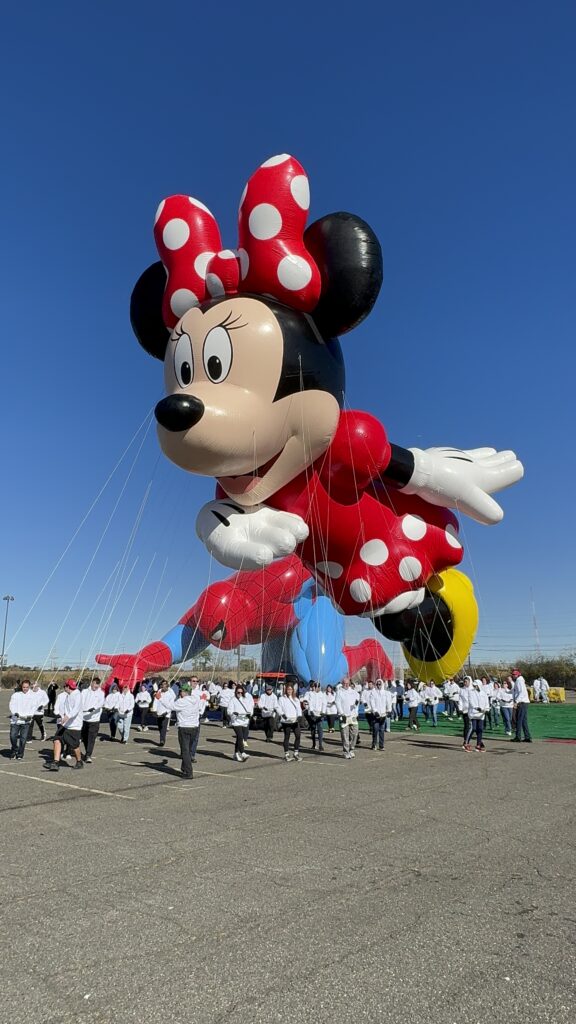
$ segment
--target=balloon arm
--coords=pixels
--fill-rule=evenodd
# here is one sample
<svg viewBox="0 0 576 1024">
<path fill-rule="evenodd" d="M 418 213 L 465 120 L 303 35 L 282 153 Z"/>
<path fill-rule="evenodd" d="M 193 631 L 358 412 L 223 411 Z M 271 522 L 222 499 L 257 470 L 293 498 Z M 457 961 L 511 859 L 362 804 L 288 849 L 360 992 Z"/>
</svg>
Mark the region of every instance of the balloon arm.
<svg viewBox="0 0 576 1024">
<path fill-rule="evenodd" d="M 525 470 L 513 451 L 499 452 L 492 448 L 481 448 L 465 450 L 448 447 L 437 447 L 424 450 L 416 448 L 406 449 L 393 445 L 391 459 L 386 471 L 382 476 L 384 482 L 388 479 L 407 494 L 415 494 L 431 504 L 446 508 L 453 508 L 486 525 L 493 525 L 503 518 L 503 510 L 490 495 L 510 486 L 522 478 Z"/>
<path fill-rule="evenodd" d="M 95 659 L 98 664 L 111 666 L 111 676 L 107 682 L 111 682 L 115 677 L 120 682 L 127 682 L 132 687 L 152 672 L 162 671 L 170 667 L 173 661 L 172 652 L 169 646 L 162 641 L 157 641 L 148 645 L 135 654 L 98 654 Z"/>
</svg>

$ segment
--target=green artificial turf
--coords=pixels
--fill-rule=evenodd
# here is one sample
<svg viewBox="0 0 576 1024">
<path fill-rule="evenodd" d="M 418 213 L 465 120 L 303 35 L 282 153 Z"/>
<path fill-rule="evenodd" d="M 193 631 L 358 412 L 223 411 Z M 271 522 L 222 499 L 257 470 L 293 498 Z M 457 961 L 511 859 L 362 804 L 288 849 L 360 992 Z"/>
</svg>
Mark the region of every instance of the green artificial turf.
<svg viewBox="0 0 576 1024">
<path fill-rule="evenodd" d="M 534 739 L 576 739 L 576 704 L 556 704 L 542 705 L 530 705 L 528 712 L 528 718 L 530 733 Z M 437 727 L 433 728 L 431 724 L 425 722 L 423 715 L 418 714 L 419 733 L 426 733 L 456 735 L 460 736 L 462 732 L 462 719 L 449 720 L 439 713 Z M 501 737 L 506 740 L 503 724 L 500 719 L 497 730 L 484 727 L 487 737 Z M 404 731 L 407 726 L 407 716 L 405 711 L 404 722 L 392 723 L 392 731 Z M 367 724 L 362 723 L 365 729 Z"/>
</svg>

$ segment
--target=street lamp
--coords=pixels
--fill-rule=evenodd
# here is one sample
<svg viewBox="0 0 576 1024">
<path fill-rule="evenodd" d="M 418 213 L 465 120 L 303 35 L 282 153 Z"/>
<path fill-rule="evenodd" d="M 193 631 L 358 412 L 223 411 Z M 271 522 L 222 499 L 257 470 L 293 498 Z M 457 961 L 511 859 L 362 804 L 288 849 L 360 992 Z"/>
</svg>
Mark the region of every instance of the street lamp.
<svg viewBox="0 0 576 1024">
<path fill-rule="evenodd" d="M 3 635 L 2 650 L 0 657 L 0 688 L 1 690 L 2 679 L 2 675 L 4 664 L 5 647 L 6 639 L 8 615 L 10 602 L 14 600 L 14 596 L 8 594 L 3 597 L 3 600 L 6 601 L 6 611 Z"/>
</svg>

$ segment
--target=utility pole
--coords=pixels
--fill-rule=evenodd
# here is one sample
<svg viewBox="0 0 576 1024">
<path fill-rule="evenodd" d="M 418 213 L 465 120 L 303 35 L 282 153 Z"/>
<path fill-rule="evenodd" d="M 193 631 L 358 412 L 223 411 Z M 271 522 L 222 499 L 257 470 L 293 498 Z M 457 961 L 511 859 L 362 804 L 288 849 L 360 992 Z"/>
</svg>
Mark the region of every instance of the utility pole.
<svg viewBox="0 0 576 1024">
<path fill-rule="evenodd" d="M 2 678 L 2 674 L 4 666 L 5 649 L 7 629 L 7 625 L 10 602 L 14 601 L 14 596 L 8 594 L 3 597 L 3 600 L 6 601 L 6 611 L 3 635 L 2 650 L 0 657 L 0 688 L 1 690 Z"/>
<path fill-rule="evenodd" d="M 532 611 L 533 625 L 535 636 L 536 646 L 536 650 L 538 658 L 541 659 L 542 657 L 539 634 L 535 605 L 532 587 L 530 588 Z"/>
<path fill-rule="evenodd" d="M 237 652 L 237 661 L 236 678 L 236 682 L 240 684 L 240 673 L 241 651 L 241 645 L 238 645 Z"/>
</svg>

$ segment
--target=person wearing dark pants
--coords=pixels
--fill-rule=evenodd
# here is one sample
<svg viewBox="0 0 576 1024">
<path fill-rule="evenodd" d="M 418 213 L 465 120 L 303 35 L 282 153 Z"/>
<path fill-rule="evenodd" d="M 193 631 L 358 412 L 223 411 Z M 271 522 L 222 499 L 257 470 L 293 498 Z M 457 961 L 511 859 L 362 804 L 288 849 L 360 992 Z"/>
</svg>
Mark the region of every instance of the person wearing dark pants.
<svg viewBox="0 0 576 1024">
<path fill-rule="evenodd" d="M 235 688 L 234 695 L 228 706 L 229 720 L 235 734 L 235 747 L 234 760 L 243 761 L 247 760 L 249 755 L 245 751 L 245 737 L 254 708 L 254 702 L 251 694 L 247 694 L 243 685 L 239 683 Z"/>
<path fill-rule="evenodd" d="M 302 709 L 300 700 L 294 694 L 294 690 L 291 684 L 287 684 L 284 688 L 284 694 L 279 698 L 278 705 L 281 726 L 284 732 L 284 739 L 283 744 L 285 761 L 293 760 L 290 751 L 290 735 L 294 734 L 293 755 L 295 760 L 300 761 L 300 749 L 301 731 L 300 720 L 302 716 Z"/>
<path fill-rule="evenodd" d="M 327 703 L 325 694 L 322 691 L 318 682 L 311 681 L 311 687 L 308 696 L 309 715 L 308 718 L 312 742 L 312 749 L 323 752 L 324 748 L 323 743 L 323 719 L 327 710 Z"/>
<path fill-rule="evenodd" d="M 182 779 L 193 779 L 193 748 L 198 736 L 201 707 L 201 703 L 198 690 L 192 691 L 190 683 L 185 682 L 180 685 L 180 696 L 174 701 L 173 708 L 176 713 L 179 743 L 182 762 L 181 767 Z"/>
<path fill-rule="evenodd" d="M 266 742 L 271 742 L 274 734 L 278 704 L 278 698 L 274 692 L 271 684 L 267 684 L 264 692 L 259 699 L 259 709 L 266 738 Z"/>
<path fill-rule="evenodd" d="M 392 695 L 385 687 L 382 679 L 378 678 L 374 687 L 370 692 L 369 700 L 372 717 L 371 725 L 372 735 L 372 750 L 383 750 L 384 748 L 387 716 L 392 707 Z"/>
<path fill-rule="evenodd" d="M 142 732 L 148 731 L 147 720 L 148 711 L 152 701 L 151 695 L 143 681 L 138 684 L 138 690 L 135 696 L 135 704 L 139 711 L 139 721 L 138 730 Z"/>
<path fill-rule="evenodd" d="M 154 707 L 157 718 L 157 724 L 159 732 L 159 741 L 158 745 L 162 747 L 165 745 L 175 699 L 174 691 L 169 686 L 167 681 L 163 680 L 160 687 L 155 696 Z"/>
<path fill-rule="evenodd" d="M 82 696 L 75 680 L 69 679 L 65 684 L 66 697 L 62 707 L 61 716 L 61 723 L 58 727 L 53 743 L 53 761 L 45 766 L 52 771 L 59 771 L 61 752 L 67 747 L 72 751 L 69 760 L 74 760 L 76 769 L 85 767 L 81 757 L 80 741 L 83 718 Z"/>
<path fill-rule="evenodd" d="M 460 691 L 458 702 L 463 721 L 463 739 L 462 748 L 468 751 L 471 751 L 470 741 L 472 732 L 469 715 L 469 698 L 472 681 L 471 676 L 465 676 Z"/>
<path fill-rule="evenodd" d="M 92 757 L 96 740 L 99 730 L 101 717 L 104 704 L 104 694 L 98 679 L 92 679 L 89 687 L 82 691 L 83 721 L 81 733 L 81 738 L 85 751 L 83 759 L 85 763 L 92 763 Z"/>
<path fill-rule="evenodd" d="M 528 712 L 529 698 L 525 681 L 518 669 L 512 669 L 513 687 L 513 706 L 515 710 L 515 736 L 511 742 L 521 742 L 523 733 L 523 742 L 532 742 L 528 724 Z"/>
<path fill-rule="evenodd" d="M 471 748 L 470 742 L 472 735 L 476 734 L 476 752 L 485 752 L 485 746 L 483 742 L 483 731 L 485 716 L 490 706 L 489 699 L 480 680 L 474 679 L 468 695 L 468 712 L 470 723 L 470 733 L 467 739 L 466 749 L 468 752 Z"/>
<path fill-rule="evenodd" d="M 36 707 L 36 698 L 31 689 L 29 679 L 23 679 L 20 689 L 11 696 L 9 705 L 10 717 L 10 734 L 11 752 L 10 756 L 12 760 L 23 760 L 29 729 Z"/>
<path fill-rule="evenodd" d="M 334 733 L 335 729 L 335 724 L 338 717 L 338 712 L 336 702 L 336 695 L 332 686 L 327 686 L 325 691 L 326 705 L 326 716 L 329 733 Z"/>
</svg>

